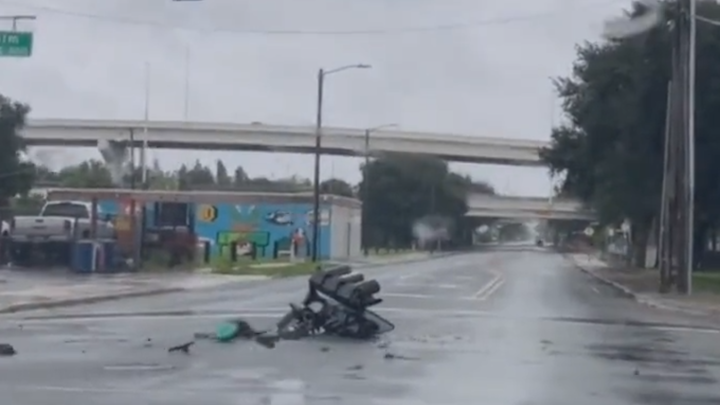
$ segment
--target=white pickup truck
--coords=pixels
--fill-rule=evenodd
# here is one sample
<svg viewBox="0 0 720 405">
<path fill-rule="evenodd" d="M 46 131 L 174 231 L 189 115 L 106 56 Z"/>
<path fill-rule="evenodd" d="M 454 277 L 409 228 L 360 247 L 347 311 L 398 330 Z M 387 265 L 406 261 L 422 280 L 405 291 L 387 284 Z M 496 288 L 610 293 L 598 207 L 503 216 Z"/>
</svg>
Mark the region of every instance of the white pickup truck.
<svg viewBox="0 0 720 405">
<path fill-rule="evenodd" d="M 70 242 L 77 239 L 89 238 L 91 234 L 91 216 L 92 206 L 90 202 L 76 201 L 48 201 L 43 207 L 38 216 L 17 216 L 10 223 L 9 235 L 13 244 L 34 243 Z M 115 237 L 115 230 L 109 216 L 101 211 L 98 206 L 97 221 L 97 239 L 111 239 Z"/>
</svg>

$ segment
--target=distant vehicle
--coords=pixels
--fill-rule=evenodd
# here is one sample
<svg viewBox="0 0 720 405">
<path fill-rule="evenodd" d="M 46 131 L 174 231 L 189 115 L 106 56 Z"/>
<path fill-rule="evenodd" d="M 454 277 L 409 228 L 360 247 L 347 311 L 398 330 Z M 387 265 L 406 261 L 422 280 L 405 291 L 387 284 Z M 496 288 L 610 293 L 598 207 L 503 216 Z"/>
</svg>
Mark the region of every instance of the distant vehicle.
<svg viewBox="0 0 720 405">
<path fill-rule="evenodd" d="M 536 246 L 541 247 L 545 246 L 544 245 L 544 243 L 542 239 L 537 239 L 536 242 Z"/>
<path fill-rule="evenodd" d="M 48 201 L 43 207 L 38 216 L 17 216 L 10 222 L 10 236 L 13 242 L 35 242 L 56 241 L 63 242 L 90 237 L 92 203 L 79 201 Z M 97 238 L 102 239 L 109 239 L 114 237 L 114 226 L 110 221 L 110 217 L 98 207 Z"/>
<path fill-rule="evenodd" d="M 46 256 L 60 256 L 62 261 L 69 260 L 69 245 L 76 240 L 89 238 L 91 233 L 91 219 L 92 203 L 80 201 L 48 201 L 43 207 L 38 216 L 17 216 L 11 220 L 9 232 L 11 254 L 14 262 L 18 260 L 22 262 L 27 261 L 34 251 L 40 251 Z M 115 239 L 115 230 L 111 218 L 98 207 L 97 234 L 97 239 Z"/>
</svg>

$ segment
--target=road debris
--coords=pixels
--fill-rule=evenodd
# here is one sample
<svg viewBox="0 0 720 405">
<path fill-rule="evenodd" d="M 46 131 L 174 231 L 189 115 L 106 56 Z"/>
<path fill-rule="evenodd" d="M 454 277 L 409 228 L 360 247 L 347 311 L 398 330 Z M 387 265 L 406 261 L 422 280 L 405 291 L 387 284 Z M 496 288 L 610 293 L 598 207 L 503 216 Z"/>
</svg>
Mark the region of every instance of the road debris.
<svg viewBox="0 0 720 405">
<path fill-rule="evenodd" d="M 394 330 L 394 325 L 369 309 L 383 301 L 375 296 L 380 290 L 380 284 L 375 280 L 365 280 L 363 274 L 353 273 L 350 266 L 340 266 L 335 268 L 317 272 L 310 277 L 307 294 L 301 306 L 290 304 L 290 310 L 277 324 L 278 335 L 284 339 L 296 339 L 323 333 L 343 337 L 359 339 L 368 339 Z"/>
<path fill-rule="evenodd" d="M 17 353 L 13 346 L 7 343 L 0 343 L 0 356 L 12 356 L 16 354 L 18 354 Z"/>
<path fill-rule="evenodd" d="M 273 349 L 280 340 L 296 340 L 320 334 L 325 334 L 357 339 L 369 339 L 393 330 L 395 325 L 367 308 L 380 304 L 383 300 L 374 296 L 380 291 L 380 284 L 375 280 L 365 280 L 364 275 L 352 272 L 350 266 L 341 266 L 327 270 L 319 270 L 309 278 L 307 295 L 300 305 L 290 303 L 290 309 L 271 330 L 255 330 L 249 323 L 242 319 L 237 319 L 225 321 L 218 325 L 214 333 L 199 332 L 194 334 L 195 339 L 204 339 L 222 342 L 232 342 L 238 339 L 251 340 L 267 348 Z"/>
<path fill-rule="evenodd" d="M 190 347 L 195 344 L 194 340 L 189 342 L 176 346 L 174 346 L 168 349 L 169 354 L 170 353 L 175 352 L 182 352 L 189 355 Z"/>
<path fill-rule="evenodd" d="M 384 359 L 389 360 L 412 360 L 416 361 L 421 359 L 418 357 L 413 357 L 400 355 L 388 352 L 384 354 Z"/>
</svg>

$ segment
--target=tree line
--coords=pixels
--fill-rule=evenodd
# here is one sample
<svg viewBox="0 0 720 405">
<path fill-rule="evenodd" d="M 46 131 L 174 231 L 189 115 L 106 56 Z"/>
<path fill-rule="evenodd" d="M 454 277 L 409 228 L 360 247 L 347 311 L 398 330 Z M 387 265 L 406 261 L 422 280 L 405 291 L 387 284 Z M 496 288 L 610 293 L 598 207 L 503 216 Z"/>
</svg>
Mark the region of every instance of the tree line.
<svg viewBox="0 0 720 405">
<path fill-rule="evenodd" d="M 321 192 L 360 199 L 364 206 L 363 243 L 367 246 L 409 248 L 416 238 L 413 230 L 418 221 L 447 228 L 449 243 L 460 244 L 470 243 L 474 222 L 464 217 L 467 211 L 466 197 L 469 192 L 495 193 L 491 185 L 483 182 L 476 182 L 451 170 L 446 162 L 435 158 L 403 154 L 387 154 L 369 161 L 367 168 L 363 165 L 359 169 L 367 175 L 359 184 L 353 185 L 341 179 L 334 178 L 323 181 L 320 186 Z M 107 166 L 101 160 L 90 160 L 54 171 L 44 166 L 24 160 L 21 156 L 26 148 L 21 133 L 30 107 L 3 96 L 0 100 L 0 123 L 0 142 L 7 147 L 0 148 L 0 213 L 6 215 L 36 209 L 39 202 L 28 195 L 32 187 L 103 188 L 129 187 L 171 190 L 206 190 L 288 192 L 312 191 L 312 181 L 297 176 L 281 179 L 251 178 L 241 166 L 229 170 L 222 161 L 217 161 L 212 168 L 197 161 L 191 165 L 184 165 L 174 171 L 163 170 L 158 161 L 149 166 L 144 184 L 141 169 L 127 170 L 121 184 L 115 184 Z"/>
<path fill-rule="evenodd" d="M 645 263 L 647 241 L 655 232 L 659 218 L 663 171 L 668 85 L 671 75 L 671 59 L 673 34 L 671 21 L 677 12 L 677 1 L 663 1 L 661 22 L 648 31 L 628 38 L 587 42 L 578 45 L 571 75 L 555 79 L 555 88 L 562 102 L 564 121 L 552 130 L 551 145 L 540 153 L 553 173 L 563 177 L 557 193 L 579 198 L 596 211 L 602 224 L 617 225 L 628 219 L 632 226 L 632 250 L 635 264 L 641 266 Z M 697 77 L 695 117 L 696 156 L 695 233 L 696 268 L 703 260 L 710 239 L 714 244 L 714 233 L 720 222 L 720 137 L 717 130 L 720 126 L 720 75 L 720 27 L 697 21 Z M 720 19 L 720 5 L 714 1 L 702 0 L 697 4 L 698 16 L 716 20 Z M 649 11 L 642 4 L 635 4 L 626 13 L 627 18 L 638 18 Z"/>
</svg>

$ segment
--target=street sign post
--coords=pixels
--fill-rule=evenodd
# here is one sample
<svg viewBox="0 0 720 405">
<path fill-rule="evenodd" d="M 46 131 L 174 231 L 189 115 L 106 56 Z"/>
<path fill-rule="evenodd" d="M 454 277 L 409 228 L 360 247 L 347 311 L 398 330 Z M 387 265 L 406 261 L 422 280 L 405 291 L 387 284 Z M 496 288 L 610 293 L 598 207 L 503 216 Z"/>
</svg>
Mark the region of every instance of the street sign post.
<svg viewBox="0 0 720 405">
<path fill-rule="evenodd" d="M 0 31 L 0 57 L 30 57 L 32 53 L 33 43 L 33 32 L 9 31 Z"/>
</svg>

